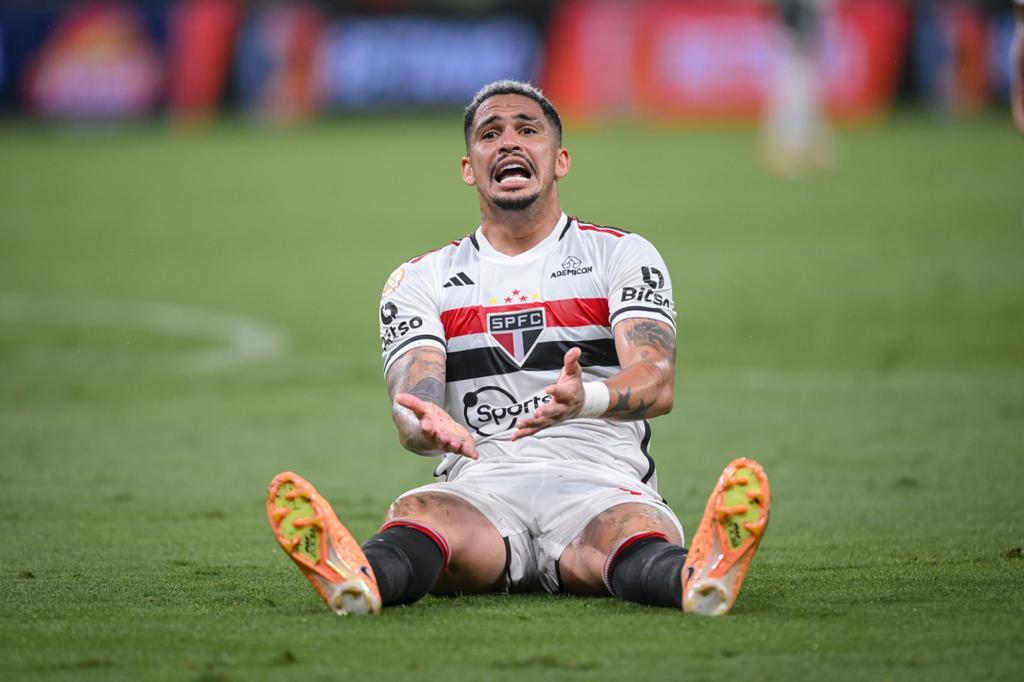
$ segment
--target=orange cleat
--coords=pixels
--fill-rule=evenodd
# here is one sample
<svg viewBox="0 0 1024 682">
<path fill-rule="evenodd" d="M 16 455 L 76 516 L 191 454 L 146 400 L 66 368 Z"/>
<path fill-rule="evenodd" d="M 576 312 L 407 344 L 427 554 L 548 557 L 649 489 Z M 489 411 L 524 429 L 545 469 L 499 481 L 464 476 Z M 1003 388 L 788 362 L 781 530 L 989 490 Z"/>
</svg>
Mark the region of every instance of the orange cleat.
<svg viewBox="0 0 1024 682">
<path fill-rule="evenodd" d="M 704 515 L 691 544 L 682 573 L 682 602 L 684 612 L 713 616 L 723 615 L 730 610 L 737 597 L 748 567 L 767 526 L 770 503 L 770 494 L 767 476 L 759 463 L 751 459 L 741 458 L 732 462 L 726 467 L 709 499 Z"/>
<path fill-rule="evenodd" d="M 283 472 L 275 477 L 269 486 L 266 507 L 269 521 L 278 543 L 298 566 L 329 607 L 340 615 L 353 614 L 359 615 L 379 614 L 381 609 L 380 594 L 373 571 L 358 543 L 338 519 L 329 505 L 305 479 L 291 472 Z"/>
</svg>

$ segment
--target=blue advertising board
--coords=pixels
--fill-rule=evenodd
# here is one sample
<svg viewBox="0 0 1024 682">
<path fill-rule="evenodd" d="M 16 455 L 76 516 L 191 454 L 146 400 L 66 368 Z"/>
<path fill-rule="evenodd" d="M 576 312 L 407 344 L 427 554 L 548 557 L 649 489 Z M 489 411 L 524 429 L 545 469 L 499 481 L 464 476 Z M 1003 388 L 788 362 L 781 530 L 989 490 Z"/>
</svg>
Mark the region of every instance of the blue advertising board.
<svg viewBox="0 0 1024 682">
<path fill-rule="evenodd" d="M 322 102 L 329 108 L 383 107 L 407 104 L 420 105 L 464 104 L 484 83 L 503 78 L 530 80 L 538 76 L 543 40 L 537 29 L 519 17 L 503 16 L 478 19 L 411 17 L 352 17 L 336 20 L 324 32 L 317 55 L 317 80 Z"/>
</svg>

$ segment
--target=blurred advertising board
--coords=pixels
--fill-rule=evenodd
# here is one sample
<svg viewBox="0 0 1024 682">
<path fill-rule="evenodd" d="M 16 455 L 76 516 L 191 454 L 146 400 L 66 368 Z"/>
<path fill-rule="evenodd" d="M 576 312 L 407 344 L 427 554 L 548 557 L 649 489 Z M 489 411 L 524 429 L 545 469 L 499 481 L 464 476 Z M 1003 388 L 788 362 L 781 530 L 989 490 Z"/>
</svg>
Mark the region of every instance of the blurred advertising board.
<svg viewBox="0 0 1024 682">
<path fill-rule="evenodd" d="M 24 82 L 25 97 L 30 110 L 44 118 L 73 119 L 118 119 L 138 116 L 152 112 L 157 104 L 163 87 L 163 66 L 160 53 L 148 33 L 143 18 L 128 5 L 113 3 L 89 3 L 74 7 L 60 16 L 55 26 L 27 65 Z"/>
<path fill-rule="evenodd" d="M 3 92 L 7 80 L 6 76 L 7 64 L 5 57 L 4 40 L 4 28 L 3 24 L 0 24 L 0 92 Z"/>
<path fill-rule="evenodd" d="M 926 5 L 919 8 L 915 18 L 912 49 L 915 78 L 921 100 L 933 111 L 941 115 L 956 116 L 975 113 L 983 109 L 994 96 L 1004 101 L 1008 99 L 1011 75 L 1009 58 L 1015 21 L 1010 11 L 987 13 L 977 6 L 963 1 Z"/>
<path fill-rule="evenodd" d="M 1012 78 L 1012 72 L 1010 54 L 1017 23 L 1011 12 L 1007 11 L 992 17 L 990 27 L 990 39 L 986 45 L 987 53 L 987 62 L 989 66 L 989 78 L 997 97 L 1002 101 L 1009 101 Z"/>
<path fill-rule="evenodd" d="M 58 120 L 116 120 L 167 113 L 175 120 L 208 120 L 225 108 L 239 108 L 262 121 L 293 122 L 337 112 L 405 108 L 461 107 L 485 82 L 507 77 L 540 83 L 568 117 L 597 119 L 624 116 L 674 121 L 753 121 L 759 116 L 780 57 L 781 35 L 767 0 L 543 0 L 516 3 L 509 0 L 362 0 L 358 2 L 295 0 L 152 0 L 132 2 L 125 0 L 0 0 L 0 108 Z M 936 3 L 901 0 L 834 0 L 825 22 L 819 75 L 829 110 L 836 117 L 858 120 L 884 114 L 902 80 L 920 100 L 941 109 L 969 113 L 988 103 L 994 92 L 1005 96 L 1008 80 L 1008 46 L 1014 22 L 1004 6 L 987 11 L 965 0 Z"/>
<path fill-rule="evenodd" d="M 351 17 L 335 21 L 326 30 L 319 44 L 316 65 L 316 79 L 323 103 L 328 109 L 415 105 L 425 106 L 448 105 L 463 106 L 482 85 L 497 79 L 535 80 L 543 45 L 540 32 L 518 16 L 506 15 L 481 18 L 449 18 L 414 16 L 390 17 Z"/>
<path fill-rule="evenodd" d="M 171 5 L 168 11 L 167 78 L 167 103 L 173 118 L 185 122 L 201 122 L 210 118 L 217 112 L 230 71 L 235 37 L 242 12 L 241 4 L 235 0 L 184 0 Z"/>
<path fill-rule="evenodd" d="M 657 119 L 754 120 L 759 114 L 777 64 L 780 36 L 769 5 L 738 0 L 695 0 L 688 2 L 653 0 L 625 3 L 610 0 L 570 0 L 560 5 L 549 34 L 559 38 L 551 43 L 545 80 L 546 92 L 574 116 L 591 117 L 635 113 Z M 912 18 L 908 6 L 888 0 L 845 0 L 826 16 L 820 72 L 828 108 L 836 117 L 861 118 L 882 114 L 897 87 Z"/>
<path fill-rule="evenodd" d="M 311 5 L 295 3 L 265 8 L 250 15 L 244 24 L 238 50 L 238 89 L 244 109 L 259 117 L 276 121 L 301 120 L 319 112 L 416 107 L 463 106 L 482 85 L 500 78 L 536 80 L 544 42 L 540 30 L 516 15 L 481 16 L 364 15 L 327 17 Z"/>
<path fill-rule="evenodd" d="M 236 76 L 239 101 L 246 114 L 272 122 L 287 123 L 305 120 L 318 113 L 319 98 L 314 81 L 314 57 L 327 20 L 318 9 L 309 4 L 295 3 L 287 5 L 269 6 L 250 13 L 243 23 L 238 42 L 236 61 Z"/>
</svg>

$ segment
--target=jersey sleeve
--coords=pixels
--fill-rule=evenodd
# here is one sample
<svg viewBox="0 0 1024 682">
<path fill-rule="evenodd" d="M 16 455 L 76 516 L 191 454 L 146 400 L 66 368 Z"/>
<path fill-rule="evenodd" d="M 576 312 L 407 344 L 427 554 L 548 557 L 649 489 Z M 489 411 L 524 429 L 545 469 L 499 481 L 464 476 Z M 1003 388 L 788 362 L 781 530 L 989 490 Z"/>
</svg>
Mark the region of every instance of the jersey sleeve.
<svg viewBox="0 0 1024 682">
<path fill-rule="evenodd" d="M 665 322 L 674 328 L 676 315 L 671 282 L 668 270 L 660 254 L 650 242 L 636 234 L 630 234 L 622 239 L 610 257 L 608 268 L 609 301 L 609 320 L 612 327 L 621 320 L 632 318 L 646 318 Z"/>
<path fill-rule="evenodd" d="M 414 348 L 426 346 L 434 347 L 444 352 L 446 348 L 444 328 L 439 313 L 437 287 L 433 285 L 429 264 L 421 261 L 415 264 L 405 263 L 391 274 L 382 292 L 379 313 L 380 333 L 385 374 L 397 359 Z"/>
</svg>

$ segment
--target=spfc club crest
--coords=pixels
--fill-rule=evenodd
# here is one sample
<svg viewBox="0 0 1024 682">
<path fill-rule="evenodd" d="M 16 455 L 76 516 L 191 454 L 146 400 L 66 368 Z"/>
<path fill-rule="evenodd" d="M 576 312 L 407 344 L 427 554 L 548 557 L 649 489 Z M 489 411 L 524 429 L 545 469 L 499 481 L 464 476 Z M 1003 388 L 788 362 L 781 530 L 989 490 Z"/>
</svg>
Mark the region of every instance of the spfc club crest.
<svg viewBox="0 0 1024 682">
<path fill-rule="evenodd" d="M 514 360 L 517 364 L 521 365 L 535 345 L 538 338 L 546 326 L 546 316 L 544 307 L 531 309 L 496 313 L 491 313 L 487 315 L 489 333 Z"/>
</svg>

